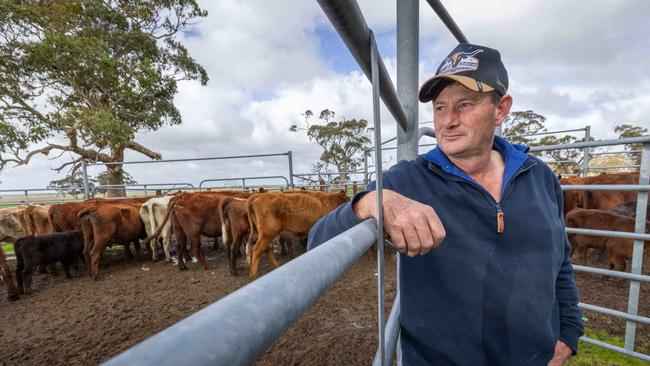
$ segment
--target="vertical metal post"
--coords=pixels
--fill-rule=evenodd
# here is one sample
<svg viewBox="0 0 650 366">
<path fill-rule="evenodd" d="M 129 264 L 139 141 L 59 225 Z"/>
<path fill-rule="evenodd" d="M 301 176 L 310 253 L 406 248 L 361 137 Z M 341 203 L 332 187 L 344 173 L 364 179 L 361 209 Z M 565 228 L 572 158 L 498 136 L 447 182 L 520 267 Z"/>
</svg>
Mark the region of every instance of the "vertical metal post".
<svg viewBox="0 0 650 366">
<path fill-rule="evenodd" d="M 242 191 L 246 191 L 246 189 L 245 178 L 242 178 Z"/>
<path fill-rule="evenodd" d="M 647 211 L 648 191 L 638 191 L 635 228 L 635 233 L 645 233 Z M 643 143 L 642 154 L 640 167 L 639 185 L 647 185 L 650 181 L 650 143 Z M 643 240 L 634 240 L 633 253 L 631 267 L 631 274 L 641 274 L 644 242 Z M 628 301 L 628 313 L 632 315 L 637 315 L 640 291 L 640 282 L 631 280 Z M 636 330 L 636 322 L 628 320 L 626 324 L 625 343 L 624 348 L 630 351 L 634 350 Z"/>
<path fill-rule="evenodd" d="M 414 159 L 418 152 L 418 100 L 417 93 L 418 89 L 419 45 L 419 0 L 399 0 L 397 4 L 396 34 L 397 38 L 397 94 L 407 117 L 407 130 L 405 131 L 397 124 L 397 161 Z"/>
<path fill-rule="evenodd" d="M 28 190 L 24 190 L 25 202 L 26 203 L 30 202 L 29 201 L 28 194 Z"/>
<path fill-rule="evenodd" d="M 288 153 L 289 171 L 289 175 L 290 189 L 294 189 L 294 183 L 293 168 L 292 151 L 289 151 Z"/>
<path fill-rule="evenodd" d="M 583 178 L 584 177 L 588 176 L 589 170 L 589 152 L 590 148 L 587 147 L 583 149 L 582 174 Z M 588 124 L 585 128 L 585 134 L 584 141 L 587 142 L 590 140 L 590 127 Z"/>
<path fill-rule="evenodd" d="M 143 185 L 144 191 L 144 196 L 146 197 L 148 194 L 147 185 Z"/>
<path fill-rule="evenodd" d="M 383 202 L 383 196 L 382 192 L 383 186 L 381 136 L 380 103 L 379 94 L 380 90 L 379 79 L 379 57 L 375 41 L 373 32 L 370 30 L 370 40 L 372 84 L 374 131 L 376 165 L 376 200 L 377 198 L 375 216 L 377 220 L 377 227 L 376 236 L 377 242 L 378 304 L 378 346 L 379 365 L 384 366 L 385 344 L 384 293 L 384 270 L 383 266 L 384 254 Z"/>
<path fill-rule="evenodd" d="M 368 159 L 369 151 L 364 149 L 364 189 L 367 189 L 369 183 L 368 164 Z"/>
<path fill-rule="evenodd" d="M 87 164 L 85 160 L 81 161 L 84 190 L 84 199 L 88 199 L 90 198 L 88 174 L 87 173 Z"/>
<path fill-rule="evenodd" d="M 419 0 L 400 0 L 396 2 L 397 74 L 396 86 L 398 97 L 401 102 L 407 118 L 407 131 L 404 131 L 397 125 L 397 161 L 414 159 L 418 153 L 418 122 L 419 118 L 418 113 L 419 53 Z M 396 264 L 396 286 L 400 288 L 400 255 L 397 255 Z M 401 346 L 398 339 L 396 353 L 397 364 L 401 366 Z M 399 296 L 393 301 L 400 302 Z"/>
</svg>

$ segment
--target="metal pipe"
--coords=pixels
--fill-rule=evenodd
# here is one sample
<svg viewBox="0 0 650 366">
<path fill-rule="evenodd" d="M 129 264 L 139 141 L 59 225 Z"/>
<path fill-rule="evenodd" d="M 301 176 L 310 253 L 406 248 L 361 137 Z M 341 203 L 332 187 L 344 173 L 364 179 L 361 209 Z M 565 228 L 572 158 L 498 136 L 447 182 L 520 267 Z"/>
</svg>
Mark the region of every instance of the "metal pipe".
<svg viewBox="0 0 650 366">
<path fill-rule="evenodd" d="M 592 170 L 597 170 L 616 169 L 634 169 L 640 167 L 639 165 L 619 165 L 617 166 L 602 166 L 590 168 Z"/>
<path fill-rule="evenodd" d="M 610 350 L 620 353 L 638 358 L 643 360 L 650 361 L 650 356 L 640 353 L 627 350 L 623 348 L 611 345 L 607 343 L 589 338 L 583 336 L 580 339 L 580 341 L 601 347 Z"/>
<path fill-rule="evenodd" d="M 293 166 L 292 151 L 289 151 L 288 153 L 289 173 L 289 185 L 292 190 L 294 187 L 294 181 L 293 176 L 294 178 L 293 170 Z"/>
<path fill-rule="evenodd" d="M 420 127 L 418 131 L 418 141 L 421 137 L 425 136 L 428 136 L 434 138 L 435 138 L 435 131 L 433 128 L 425 127 Z M 422 146 L 423 145 L 418 145 L 418 147 Z"/>
<path fill-rule="evenodd" d="M 447 27 L 452 34 L 458 41 L 460 43 L 469 43 L 467 39 L 460 29 L 439 0 L 426 0 L 432 8 Z"/>
<path fill-rule="evenodd" d="M 194 158 L 175 159 L 163 160 L 132 161 L 112 162 L 100 163 L 96 163 L 88 164 L 88 166 L 113 165 L 145 164 L 156 163 L 188 162 L 189 161 L 203 161 L 214 160 L 235 159 L 250 158 L 261 157 L 282 156 L 290 154 L 288 152 L 286 153 L 258 154 L 252 155 L 227 156 L 221 157 Z"/>
<path fill-rule="evenodd" d="M 637 204 L 635 224 L 635 232 L 645 232 L 647 212 L 648 195 L 648 191 L 639 191 L 637 197 Z M 639 184 L 650 184 L 650 143 L 644 143 L 642 149 L 641 164 L 641 168 L 639 176 Z M 631 273 L 636 274 L 641 274 L 642 267 L 644 240 L 635 240 L 633 246 L 633 253 L 631 263 Z M 640 292 L 640 281 L 631 281 L 628 296 L 628 313 L 632 315 L 637 315 Z M 631 321 L 626 322 L 625 344 L 624 346 L 626 350 L 633 352 L 634 348 L 637 324 Z"/>
<path fill-rule="evenodd" d="M 587 304 L 583 303 L 579 303 L 578 306 L 583 309 L 600 313 L 610 315 L 628 320 L 646 324 L 650 324 L 650 318 L 642 316 L 634 315 L 629 314 L 624 312 L 594 305 Z"/>
<path fill-rule="evenodd" d="M 378 174 L 376 182 L 376 207 L 375 216 L 377 220 L 377 228 L 375 238 L 377 242 L 377 262 L 378 304 L 378 337 L 380 361 L 379 365 L 384 366 L 384 361 L 385 349 L 384 338 L 385 334 L 384 321 L 384 238 L 383 211 L 383 174 Z M 379 55 L 372 30 L 370 33 L 371 68 L 372 86 L 372 94 L 373 114 L 376 167 L 377 172 L 383 172 L 382 167 L 381 134 L 380 100 Z"/>
<path fill-rule="evenodd" d="M 634 274 L 623 272 L 591 267 L 573 264 L 574 271 L 584 272 L 594 274 L 602 275 L 630 280 L 645 282 L 650 282 L 650 276 Z"/>
<path fill-rule="evenodd" d="M 360 67 L 369 80 L 372 78 L 371 69 L 370 40 L 370 31 L 356 0 L 318 0 L 319 4 L 330 21 L 339 34 Z M 407 130 L 408 126 L 406 114 L 401 104 L 389 75 L 381 58 L 379 58 L 379 77 L 381 92 L 380 90 L 381 98 L 386 106 L 402 129 Z"/>
<path fill-rule="evenodd" d="M 609 146 L 626 144 L 645 143 L 650 142 L 650 136 L 643 136 L 641 137 L 636 137 L 619 139 L 607 140 L 599 140 L 587 142 L 582 142 L 567 144 L 561 144 L 541 146 L 535 146 L 530 148 L 529 152 L 546 151 L 554 150 L 571 149 L 581 149 L 587 147 Z"/>
<path fill-rule="evenodd" d="M 585 190 L 588 191 L 636 191 L 645 192 L 650 191 L 650 185 L 561 185 L 561 189 L 564 191 Z"/>
<path fill-rule="evenodd" d="M 234 292 L 109 360 L 105 365 L 179 365 L 183 364 L 200 365 L 250 365 L 315 301 L 371 246 L 375 239 L 376 233 L 374 220 L 367 220 L 361 223 Z"/>
<path fill-rule="evenodd" d="M 623 151 L 605 152 L 601 152 L 591 153 L 590 155 L 594 156 L 597 155 L 607 155 L 626 154 L 637 154 L 642 152 L 642 150 L 633 150 L 631 151 Z"/>
<path fill-rule="evenodd" d="M 401 0 L 396 2 L 396 22 L 397 90 L 397 94 L 406 115 L 407 129 L 396 128 L 397 141 L 397 161 L 414 159 L 419 151 L 417 147 L 419 138 L 418 131 L 418 96 L 419 70 L 419 0 Z"/>
<path fill-rule="evenodd" d="M 235 181 L 247 179 L 248 180 L 271 179 L 281 179 L 285 181 L 286 187 L 290 187 L 290 183 L 291 184 L 287 178 L 283 176 L 276 175 L 274 176 L 270 176 L 248 177 L 244 177 L 226 178 L 206 179 L 201 181 L 199 185 L 199 189 L 203 189 L 204 183 L 211 182 Z M 213 188 L 227 188 L 225 187 L 210 187 Z"/>
<path fill-rule="evenodd" d="M 625 232 L 602 230 L 597 230 L 577 228 L 566 227 L 566 234 L 577 234 L 595 236 L 600 236 L 607 237 L 628 239 L 639 240 L 650 240 L 650 234 L 633 233 Z"/>
<path fill-rule="evenodd" d="M 385 347 L 384 364 L 387 365 L 391 365 L 394 351 L 396 347 L 400 331 L 400 324 L 399 320 L 400 316 L 400 299 L 399 289 L 395 296 L 395 297 L 386 325 Z M 379 365 L 379 353 L 377 352 L 373 361 L 373 365 Z"/>
<path fill-rule="evenodd" d="M 83 181 L 84 195 L 84 199 L 89 199 L 90 197 L 89 182 L 87 171 L 87 164 L 85 160 L 81 160 L 82 172 Z"/>
<path fill-rule="evenodd" d="M 548 131 L 529 134 L 513 135 L 504 136 L 504 138 L 521 137 L 529 137 L 534 136 L 545 135 L 561 133 L 572 132 L 585 131 L 585 128 L 582 128 L 578 129 L 572 129 L 553 131 Z"/>
</svg>

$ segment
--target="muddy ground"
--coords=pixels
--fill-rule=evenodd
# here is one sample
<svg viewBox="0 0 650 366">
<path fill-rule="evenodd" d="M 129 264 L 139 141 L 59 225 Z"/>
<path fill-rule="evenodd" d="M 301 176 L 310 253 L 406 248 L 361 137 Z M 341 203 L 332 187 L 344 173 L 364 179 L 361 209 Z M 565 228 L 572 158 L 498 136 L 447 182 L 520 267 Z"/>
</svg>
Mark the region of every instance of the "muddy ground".
<svg viewBox="0 0 650 366">
<path fill-rule="evenodd" d="M 7 301 L 4 287 L 0 291 L 0 365 L 93 365 L 104 361 L 224 296 L 249 282 L 243 259 L 239 263 L 240 274 L 238 278 L 230 275 L 223 250 L 213 251 L 210 245 L 203 245 L 212 269 L 205 271 L 192 264 L 190 271 L 180 272 L 172 264 L 129 261 L 124 259 L 121 249 L 106 254 L 101 265 L 102 280 L 95 282 L 74 272 L 72 280 L 40 274 L 35 275 L 34 293 L 12 303 Z M 376 290 L 375 261 L 364 255 L 257 361 L 256 365 L 360 365 L 369 363 L 376 351 Z M 579 273 L 576 278 L 583 302 L 602 305 L 625 311 L 628 290 L 626 281 Z M 624 334 L 624 321 L 586 311 L 587 326 L 620 336 Z M 386 273 L 387 285 L 387 308 L 393 301 L 395 276 L 394 253 L 388 252 Z M 647 284 L 642 286 L 639 314 L 650 317 L 650 291 Z M 646 352 L 650 351 L 650 326 L 639 326 L 637 339 Z M 263 259 L 262 273 L 268 272 L 271 266 Z M 278 255 L 281 264 L 289 260 Z"/>
</svg>

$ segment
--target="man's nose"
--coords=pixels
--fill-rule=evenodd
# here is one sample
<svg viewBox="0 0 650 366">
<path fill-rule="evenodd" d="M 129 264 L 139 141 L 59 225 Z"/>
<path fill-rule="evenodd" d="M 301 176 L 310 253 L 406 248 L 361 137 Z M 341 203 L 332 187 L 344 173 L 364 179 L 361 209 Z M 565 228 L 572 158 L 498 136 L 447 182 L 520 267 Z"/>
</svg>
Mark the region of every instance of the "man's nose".
<svg viewBox="0 0 650 366">
<path fill-rule="evenodd" d="M 439 119 L 440 127 L 446 129 L 450 129 L 455 127 L 459 124 L 458 123 L 459 112 L 452 108 L 449 108 L 443 116 L 438 116 L 440 117 Z"/>
</svg>

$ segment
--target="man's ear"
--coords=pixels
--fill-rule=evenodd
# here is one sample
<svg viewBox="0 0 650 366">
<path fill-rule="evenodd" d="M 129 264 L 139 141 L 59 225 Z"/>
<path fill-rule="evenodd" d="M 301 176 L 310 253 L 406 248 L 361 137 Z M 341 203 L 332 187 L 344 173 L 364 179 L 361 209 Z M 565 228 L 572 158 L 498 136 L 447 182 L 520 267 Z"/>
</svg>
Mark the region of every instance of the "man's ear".
<svg viewBox="0 0 650 366">
<path fill-rule="evenodd" d="M 496 107 L 494 116 L 495 120 L 495 126 L 500 126 L 506 119 L 510 111 L 513 101 L 512 97 L 508 94 L 505 94 L 500 100 Z"/>
</svg>

